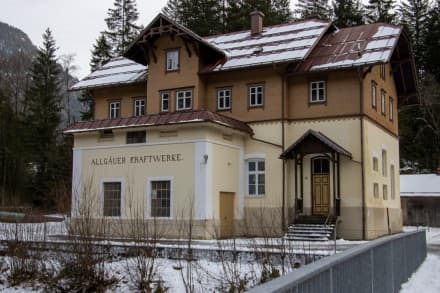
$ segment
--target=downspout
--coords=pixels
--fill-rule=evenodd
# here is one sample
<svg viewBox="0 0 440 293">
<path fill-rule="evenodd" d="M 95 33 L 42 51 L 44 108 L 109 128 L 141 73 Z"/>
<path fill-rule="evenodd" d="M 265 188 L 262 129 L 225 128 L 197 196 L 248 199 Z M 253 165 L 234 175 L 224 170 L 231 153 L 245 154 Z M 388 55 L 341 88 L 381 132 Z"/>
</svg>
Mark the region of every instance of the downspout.
<svg viewBox="0 0 440 293">
<path fill-rule="evenodd" d="M 366 241 L 366 207 L 365 186 L 365 182 L 364 159 L 364 121 L 363 117 L 364 111 L 364 102 L 363 85 L 363 81 L 364 75 L 361 67 L 358 71 L 359 86 L 360 106 L 360 125 L 361 147 L 361 178 L 362 200 L 362 239 Z"/>
<path fill-rule="evenodd" d="M 286 151 L 285 150 L 285 88 L 286 80 L 284 75 L 282 75 L 282 82 L 281 87 L 282 85 L 281 94 L 281 110 L 282 122 L 281 126 L 282 132 L 281 136 L 282 140 L 282 152 Z M 283 231 L 286 231 L 286 224 L 285 226 L 286 220 L 285 214 L 286 204 L 286 180 L 285 176 L 286 176 L 285 172 L 286 160 L 283 159 L 282 162 L 282 216 L 281 214 L 282 220 L 282 227 Z"/>
</svg>

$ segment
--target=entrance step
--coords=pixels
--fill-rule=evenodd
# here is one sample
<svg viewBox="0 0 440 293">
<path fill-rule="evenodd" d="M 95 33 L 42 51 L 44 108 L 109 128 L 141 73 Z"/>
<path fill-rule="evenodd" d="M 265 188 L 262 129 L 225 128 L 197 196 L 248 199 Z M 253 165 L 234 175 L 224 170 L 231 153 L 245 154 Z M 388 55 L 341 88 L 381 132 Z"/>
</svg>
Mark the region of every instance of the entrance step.
<svg viewBox="0 0 440 293">
<path fill-rule="evenodd" d="M 316 225 L 310 224 L 304 225 L 306 224 L 296 224 L 288 227 L 286 235 L 285 234 L 286 239 L 296 241 L 326 241 L 331 240 L 334 232 L 334 225 L 322 225 L 318 224 Z"/>
<path fill-rule="evenodd" d="M 296 219 L 295 224 L 289 226 L 285 235 L 286 239 L 294 241 L 327 241 L 332 239 L 334 235 L 335 229 L 335 224 L 336 218 L 332 216 L 301 216 Z"/>
</svg>

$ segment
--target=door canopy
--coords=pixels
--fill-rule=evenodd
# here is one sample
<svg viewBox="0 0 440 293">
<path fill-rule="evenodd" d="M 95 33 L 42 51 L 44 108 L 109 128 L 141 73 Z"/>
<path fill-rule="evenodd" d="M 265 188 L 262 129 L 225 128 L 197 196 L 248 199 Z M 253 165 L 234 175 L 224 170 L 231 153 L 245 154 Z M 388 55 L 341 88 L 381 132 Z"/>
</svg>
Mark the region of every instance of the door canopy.
<svg viewBox="0 0 440 293">
<path fill-rule="evenodd" d="M 299 155 L 304 155 L 318 153 L 338 153 L 347 157 L 352 158 L 352 154 L 341 146 L 320 132 L 316 131 L 310 129 L 305 133 L 296 141 L 279 156 L 282 160 L 295 159 Z"/>
</svg>

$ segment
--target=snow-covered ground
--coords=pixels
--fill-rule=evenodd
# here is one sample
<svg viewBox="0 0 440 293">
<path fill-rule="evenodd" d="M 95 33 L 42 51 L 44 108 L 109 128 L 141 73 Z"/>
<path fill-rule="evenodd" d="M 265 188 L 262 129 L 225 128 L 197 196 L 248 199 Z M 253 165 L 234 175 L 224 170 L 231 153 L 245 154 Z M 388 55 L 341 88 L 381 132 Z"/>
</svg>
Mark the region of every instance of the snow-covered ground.
<svg viewBox="0 0 440 293">
<path fill-rule="evenodd" d="M 440 292 L 440 228 L 428 228 L 426 232 L 427 234 L 428 254 L 426 259 L 424 262 L 408 281 L 402 285 L 401 293 L 436 293 Z M 405 227 L 405 231 L 411 231 L 419 229 L 418 227 Z"/>
</svg>

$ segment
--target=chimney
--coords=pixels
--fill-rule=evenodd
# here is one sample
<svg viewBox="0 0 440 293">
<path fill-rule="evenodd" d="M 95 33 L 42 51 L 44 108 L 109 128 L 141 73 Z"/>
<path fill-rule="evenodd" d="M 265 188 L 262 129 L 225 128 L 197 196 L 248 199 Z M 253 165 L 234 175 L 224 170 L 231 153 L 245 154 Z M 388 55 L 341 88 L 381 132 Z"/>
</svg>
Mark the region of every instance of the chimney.
<svg viewBox="0 0 440 293">
<path fill-rule="evenodd" d="M 257 35 L 262 33 L 263 27 L 263 19 L 264 15 L 262 12 L 255 10 L 254 11 L 250 13 L 251 21 L 251 34 L 252 36 Z"/>
</svg>

